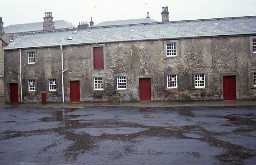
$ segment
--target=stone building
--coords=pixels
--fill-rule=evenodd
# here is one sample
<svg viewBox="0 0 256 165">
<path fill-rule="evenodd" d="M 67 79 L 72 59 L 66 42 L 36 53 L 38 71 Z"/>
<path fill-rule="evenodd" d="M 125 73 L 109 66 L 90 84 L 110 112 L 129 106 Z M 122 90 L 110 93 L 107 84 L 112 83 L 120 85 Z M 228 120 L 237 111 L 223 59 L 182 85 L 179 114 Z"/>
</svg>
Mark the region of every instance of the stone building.
<svg viewBox="0 0 256 165">
<path fill-rule="evenodd" d="M 50 33 L 34 34 L 18 37 L 5 48 L 5 89 L 7 102 L 37 102 L 41 100 L 41 92 L 46 91 L 48 96 L 48 102 L 107 101 L 131 101 L 150 100 L 154 101 L 187 100 L 213 100 L 256 99 L 256 17 L 252 16 L 229 18 L 224 18 L 178 21 L 169 21 L 169 16 L 168 8 L 164 7 L 162 12 L 163 22 L 135 23 L 131 24 L 123 23 L 112 25 L 96 26 L 81 30 Z"/>
</svg>

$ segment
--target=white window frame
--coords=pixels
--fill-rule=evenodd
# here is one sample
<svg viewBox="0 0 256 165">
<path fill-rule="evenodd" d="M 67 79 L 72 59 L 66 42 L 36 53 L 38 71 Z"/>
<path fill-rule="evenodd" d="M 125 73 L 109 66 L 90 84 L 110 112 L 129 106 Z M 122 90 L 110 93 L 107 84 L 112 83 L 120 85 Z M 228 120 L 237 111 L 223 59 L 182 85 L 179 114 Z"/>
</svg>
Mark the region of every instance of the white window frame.
<svg viewBox="0 0 256 165">
<path fill-rule="evenodd" d="M 48 80 L 49 92 L 56 92 L 57 90 L 57 84 L 56 79 L 50 79 Z"/>
<path fill-rule="evenodd" d="M 253 82 L 253 87 L 256 88 L 256 72 L 253 72 L 252 80 Z"/>
<path fill-rule="evenodd" d="M 31 92 L 37 91 L 36 90 L 36 81 L 34 80 L 28 80 L 28 91 Z"/>
<path fill-rule="evenodd" d="M 252 53 L 256 54 L 256 37 L 253 37 L 251 40 L 251 47 Z"/>
<path fill-rule="evenodd" d="M 178 83 L 177 85 L 178 81 L 177 78 L 177 74 L 169 74 L 169 76 L 168 74 L 166 78 L 167 80 L 167 89 L 171 89 L 176 88 L 178 87 Z"/>
<path fill-rule="evenodd" d="M 118 76 L 116 81 L 117 85 L 117 90 L 126 90 L 127 88 L 127 76 Z"/>
<path fill-rule="evenodd" d="M 176 57 L 177 55 L 177 42 L 175 41 L 170 41 L 166 43 L 166 57 Z"/>
<path fill-rule="evenodd" d="M 198 89 L 202 89 L 205 88 L 206 81 L 206 77 L 205 74 L 194 74 L 193 78 L 194 80 L 194 88 Z"/>
<path fill-rule="evenodd" d="M 28 53 L 27 51 L 28 63 L 29 64 L 35 64 L 36 62 L 36 55 L 35 51 L 29 51 Z"/>
<path fill-rule="evenodd" d="M 103 79 L 102 77 L 94 77 L 93 82 L 94 86 L 94 90 L 104 90 L 104 86 Z"/>
</svg>

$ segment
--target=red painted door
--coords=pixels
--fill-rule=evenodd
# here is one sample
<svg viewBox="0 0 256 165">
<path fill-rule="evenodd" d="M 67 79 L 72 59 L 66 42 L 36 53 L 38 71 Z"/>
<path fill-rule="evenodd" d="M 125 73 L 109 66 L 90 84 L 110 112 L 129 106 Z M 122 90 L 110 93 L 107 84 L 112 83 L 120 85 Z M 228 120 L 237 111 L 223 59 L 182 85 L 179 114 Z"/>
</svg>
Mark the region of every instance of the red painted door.
<svg viewBox="0 0 256 165">
<path fill-rule="evenodd" d="M 235 100 L 236 98 L 236 76 L 224 76 L 223 79 L 223 94 L 224 100 Z"/>
<path fill-rule="evenodd" d="M 139 92 L 140 100 L 151 100 L 151 82 L 150 78 L 142 78 L 140 79 L 139 80 Z"/>
<path fill-rule="evenodd" d="M 78 81 L 70 81 L 70 101 L 73 102 L 80 102 L 80 82 Z"/>
<path fill-rule="evenodd" d="M 9 84 L 10 88 L 10 102 L 13 104 L 18 104 L 19 101 L 18 96 L 18 84 L 16 83 L 11 83 Z"/>
</svg>

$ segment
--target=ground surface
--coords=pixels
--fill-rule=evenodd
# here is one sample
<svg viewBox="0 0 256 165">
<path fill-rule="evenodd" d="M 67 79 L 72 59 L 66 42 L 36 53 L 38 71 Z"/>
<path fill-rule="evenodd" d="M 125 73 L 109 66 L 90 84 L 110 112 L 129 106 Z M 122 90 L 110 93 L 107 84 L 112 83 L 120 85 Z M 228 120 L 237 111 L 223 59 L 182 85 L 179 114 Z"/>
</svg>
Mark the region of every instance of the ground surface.
<svg viewBox="0 0 256 165">
<path fill-rule="evenodd" d="M 209 108 L 185 107 L 167 108 L 105 107 L 95 108 L 91 107 L 79 109 L 52 109 L 5 107 L 7 108 L 0 108 L 0 164 L 7 165 L 108 165 L 201 165 L 256 165 L 256 107 L 243 107 L 237 108 L 233 107 L 219 108 L 215 107 Z"/>
</svg>

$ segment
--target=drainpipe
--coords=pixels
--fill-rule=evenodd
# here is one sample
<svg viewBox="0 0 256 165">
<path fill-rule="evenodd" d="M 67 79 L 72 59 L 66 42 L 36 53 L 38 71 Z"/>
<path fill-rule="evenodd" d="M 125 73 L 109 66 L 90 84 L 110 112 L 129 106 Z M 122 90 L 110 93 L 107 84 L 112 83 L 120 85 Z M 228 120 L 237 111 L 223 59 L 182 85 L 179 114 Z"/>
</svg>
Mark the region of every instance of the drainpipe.
<svg viewBox="0 0 256 165">
<path fill-rule="evenodd" d="M 21 104 L 23 100 L 22 99 L 22 94 L 23 96 L 22 89 L 22 70 L 20 69 L 22 69 L 21 65 L 22 67 L 21 57 L 22 53 L 20 48 L 19 50 L 19 76 L 20 90 L 20 102 Z"/>
<path fill-rule="evenodd" d="M 62 85 L 62 103 L 66 102 L 65 101 L 65 99 L 64 96 L 65 98 L 64 91 L 64 60 L 63 47 L 64 46 L 60 45 L 61 55 L 61 79 L 62 83 L 61 81 Z"/>
</svg>

